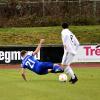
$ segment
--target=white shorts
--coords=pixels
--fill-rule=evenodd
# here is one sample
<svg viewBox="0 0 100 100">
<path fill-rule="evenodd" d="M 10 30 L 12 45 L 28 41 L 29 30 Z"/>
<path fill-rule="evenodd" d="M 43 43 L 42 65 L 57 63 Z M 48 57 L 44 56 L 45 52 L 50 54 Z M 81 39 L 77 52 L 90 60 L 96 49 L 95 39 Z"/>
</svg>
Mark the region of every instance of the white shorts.
<svg viewBox="0 0 100 100">
<path fill-rule="evenodd" d="M 63 55 L 62 62 L 61 64 L 64 65 L 70 65 L 72 62 L 75 55 L 76 54 L 73 54 L 69 52 L 67 52 L 65 51 Z"/>
</svg>

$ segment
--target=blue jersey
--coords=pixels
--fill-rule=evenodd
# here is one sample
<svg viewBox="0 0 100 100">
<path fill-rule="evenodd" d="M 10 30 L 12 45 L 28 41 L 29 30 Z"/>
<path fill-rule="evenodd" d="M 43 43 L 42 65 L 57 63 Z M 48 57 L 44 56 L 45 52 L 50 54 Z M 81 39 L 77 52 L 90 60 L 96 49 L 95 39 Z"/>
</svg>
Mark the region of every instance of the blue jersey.
<svg viewBox="0 0 100 100">
<path fill-rule="evenodd" d="M 35 57 L 31 54 L 27 54 L 25 57 L 25 58 L 22 59 L 22 63 L 21 66 L 22 68 L 26 68 L 38 74 L 47 74 L 48 73 L 48 69 L 53 69 L 53 63 L 49 62 L 41 62 L 34 58 Z"/>
</svg>

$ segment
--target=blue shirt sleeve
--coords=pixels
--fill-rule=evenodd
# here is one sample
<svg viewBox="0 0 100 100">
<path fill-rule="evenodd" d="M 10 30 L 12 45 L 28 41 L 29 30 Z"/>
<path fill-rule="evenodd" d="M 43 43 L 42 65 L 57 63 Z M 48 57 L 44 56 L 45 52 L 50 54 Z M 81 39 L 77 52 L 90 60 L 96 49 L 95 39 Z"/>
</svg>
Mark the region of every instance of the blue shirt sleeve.
<svg viewBox="0 0 100 100">
<path fill-rule="evenodd" d="M 21 64 L 21 68 L 25 68 L 24 69 L 27 67 L 22 65 L 24 64 Z"/>
</svg>

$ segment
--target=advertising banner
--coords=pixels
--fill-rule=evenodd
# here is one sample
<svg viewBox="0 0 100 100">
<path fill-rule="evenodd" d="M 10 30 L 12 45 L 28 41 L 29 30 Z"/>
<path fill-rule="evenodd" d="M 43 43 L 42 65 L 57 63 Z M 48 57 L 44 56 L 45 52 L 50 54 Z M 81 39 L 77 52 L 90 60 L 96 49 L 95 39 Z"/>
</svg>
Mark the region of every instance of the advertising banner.
<svg viewBox="0 0 100 100">
<path fill-rule="evenodd" d="M 96 48 L 96 45 L 81 45 L 78 50 L 77 53 L 77 54 L 74 59 L 73 61 L 76 62 L 100 62 L 100 48 Z"/>
<path fill-rule="evenodd" d="M 21 58 L 20 54 L 21 50 L 34 51 L 36 47 L 20 47 L 12 46 L 14 47 L 10 46 L 6 46 L 8 47 L 0 47 L 0 64 L 5 64 L 16 63 L 20 63 L 21 62 Z M 40 52 L 35 56 L 37 58 L 35 59 L 40 59 Z"/>
<path fill-rule="evenodd" d="M 22 47 L 12 46 L 9 46 L 5 47 L 0 47 L 0 64 L 7 64 L 16 63 L 20 63 L 21 61 L 21 59 L 20 54 L 21 50 L 34 51 L 36 47 Z M 95 49 L 96 45 L 81 45 L 78 50 L 76 56 L 74 57 L 73 62 L 100 62 L 100 48 L 96 48 Z M 36 58 L 36 59 L 44 61 L 49 61 L 55 63 L 60 63 L 62 59 L 63 53 L 63 49 L 62 45 L 54 46 L 56 45 L 51 46 L 53 45 L 49 46 L 51 45 L 43 47 L 42 47 L 39 53 L 35 56 Z"/>
</svg>

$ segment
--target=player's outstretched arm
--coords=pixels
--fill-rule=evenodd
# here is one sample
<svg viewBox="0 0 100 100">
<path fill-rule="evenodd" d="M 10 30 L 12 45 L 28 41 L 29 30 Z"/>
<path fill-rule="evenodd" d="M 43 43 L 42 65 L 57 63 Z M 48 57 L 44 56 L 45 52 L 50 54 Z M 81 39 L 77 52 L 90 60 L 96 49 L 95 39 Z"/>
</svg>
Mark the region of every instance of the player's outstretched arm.
<svg viewBox="0 0 100 100">
<path fill-rule="evenodd" d="M 21 74 L 24 80 L 27 81 L 25 74 L 25 70 L 26 69 L 22 68 L 22 74 Z"/>
<path fill-rule="evenodd" d="M 45 40 L 43 39 L 41 39 L 40 42 L 37 47 L 33 53 L 33 55 L 37 54 L 40 50 L 42 43 L 44 43 Z"/>
</svg>

